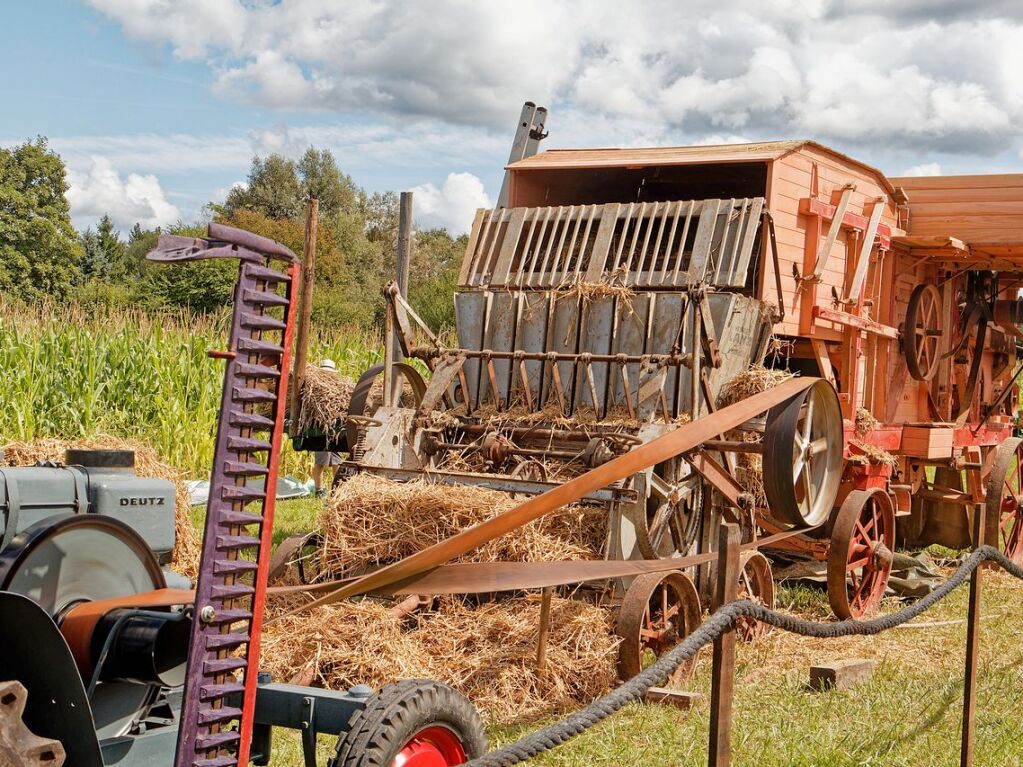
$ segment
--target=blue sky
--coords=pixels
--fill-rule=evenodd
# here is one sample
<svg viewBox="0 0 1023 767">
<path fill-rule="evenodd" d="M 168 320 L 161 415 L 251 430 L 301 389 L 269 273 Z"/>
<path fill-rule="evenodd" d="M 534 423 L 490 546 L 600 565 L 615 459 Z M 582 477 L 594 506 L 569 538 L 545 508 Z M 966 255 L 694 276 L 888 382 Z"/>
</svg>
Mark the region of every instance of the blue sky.
<svg viewBox="0 0 1023 767">
<path fill-rule="evenodd" d="M 644 1 L 589 0 L 586 15 L 568 0 L 521 0 L 513 6 L 494 0 L 434 0 L 428 2 L 305 0 L 41 0 L 0 3 L 0 143 L 7 145 L 45 134 L 68 163 L 74 221 L 84 227 L 107 211 L 125 229 L 138 219 L 149 225 L 196 217 L 204 204 L 244 179 L 252 154 L 279 151 L 295 157 L 311 144 L 332 149 L 343 169 L 369 190 L 415 189 L 419 223 L 464 230 L 474 209 L 495 199 L 517 112 L 526 98 L 551 106 L 549 147 L 703 143 L 813 137 L 894 174 L 1017 171 L 1023 163 L 1019 124 L 1023 124 L 1022 4 L 995 0 L 966 4 L 949 0 L 903 0 L 899 5 L 872 0 L 776 0 L 769 15 L 740 0 Z"/>
</svg>

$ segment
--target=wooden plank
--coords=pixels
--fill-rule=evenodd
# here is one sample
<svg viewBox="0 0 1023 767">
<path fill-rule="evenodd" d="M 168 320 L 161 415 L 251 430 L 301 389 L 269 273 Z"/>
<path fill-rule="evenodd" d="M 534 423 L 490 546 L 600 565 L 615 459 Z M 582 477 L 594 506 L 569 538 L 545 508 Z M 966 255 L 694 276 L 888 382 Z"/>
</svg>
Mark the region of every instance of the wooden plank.
<svg viewBox="0 0 1023 767">
<path fill-rule="evenodd" d="M 874 245 L 875 238 L 881 215 L 885 206 L 884 197 L 879 197 L 875 202 L 870 218 L 868 226 L 864 234 L 851 285 L 847 295 L 847 300 L 858 300 L 863 281 L 866 275 Z"/>
<path fill-rule="evenodd" d="M 711 245 L 717 225 L 718 210 L 722 200 L 708 200 L 701 211 L 687 276 L 687 283 L 694 284 L 704 280 Z"/>
<path fill-rule="evenodd" d="M 516 208 L 511 210 L 508 224 L 502 242 L 490 281 L 490 286 L 503 286 L 507 284 L 512 260 L 518 245 L 526 215 L 529 209 L 523 208 Z"/>
<path fill-rule="evenodd" d="M 459 275 L 458 282 L 459 286 L 467 286 L 467 282 L 472 269 L 472 264 L 474 260 L 484 220 L 489 212 L 487 209 L 477 209 L 471 229 L 465 253 Z"/>
<path fill-rule="evenodd" d="M 954 189 L 969 188 L 973 189 L 1023 186 L 1023 174 L 1015 173 L 1005 174 L 949 175 L 929 176 L 893 177 L 888 178 L 894 186 L 903 186 L 908 191 L 915 189 Z"/>
<path fill-rule="evenodd" d="M 593 248 L 585 274 L 584 282 L 589 283 L 599 282 L 601 277 L 605 270 L 609 249 L 617 223 L 618 216 L 621 206 L 617 203 L 609 203 L 604 205 L 601 211 L 599 224 Z"/>
<path fill-rule="evenodd" d="M 762 224 L 762 214 L 764 203 L 764 198 L 757 197 L 749 201 L 750 206 L 743 239 L 739 251 L 738 259 L 729 274 L 728 283 L 734 286 L 740 286 L 745 285 L 754 244 L 756 239 L 756 235 Z"/>
</svg>

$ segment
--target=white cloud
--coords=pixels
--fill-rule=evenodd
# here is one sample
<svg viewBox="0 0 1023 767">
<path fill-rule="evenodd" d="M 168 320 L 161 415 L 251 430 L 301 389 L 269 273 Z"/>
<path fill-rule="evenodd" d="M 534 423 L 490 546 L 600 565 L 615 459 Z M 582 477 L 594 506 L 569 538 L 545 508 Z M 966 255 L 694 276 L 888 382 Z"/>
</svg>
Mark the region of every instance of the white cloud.
<svg viewBox="0 0 1023 767">
<path fill-rule="evenodd" d="M 938 176 L 942 174 L 942 169 L 940 164 L 936 162 L 930 162 L 912 166 L 906 169 L 901 175 L 908 176 Z"/>
<path fill-rule="evenodd" d="M 479 178 L 469 173 L 450 173 L 440 189 L 433 183 L 423 184 L 412 188 L 413 198 L 413 212 L 416 223 L 423 228 L 446 228 L 454 237 L 467 232 L 471 225 L 476 210 L 480 208 L 491 208 L 493 204 Z"/>
<path fill-rule="evenodd" d="M 116 227 L 122 231 L 128 231 L 137 221 L 145 228 L 170 225 L 181 217 L 177 207 L 168 201 L 156 176 L 131 173 L 122 178 L 109 159 L 101 156 L 93 156 L 88 167 L 76 169 L 70 165 L 68 169 L 69 187 L 67 196 L 75 223 L 80 229 L 92 224 L 104 214 L 109 215 Z"/>
<path fill-rule="evenodd" d="M 684 4 L 663 0 L 590 0 L 584 7 L 568 0 L 520 0 L 516 4 L 443 0 L 427 3 L 338 3 L 333 0 L 282 0 L 276 3 L 235 0 L 88 0 L 135 39 L 168 46 L 176 57 L 208 63 L 217 95 L 249 101 L 275 109 L 328 111 L 507 131 L 526 97 L 553 106 L 555 117 L 574 110 L 613 129 L 600 143 L 634 143 L 630 131 L 637 124 L 644 135 L 674 136 L 677 143 L 700 142 L 708 133 L 741 133 L 757 138 L 811 137 L 839 143 L 984 154 L 1008 151 L 1020 143 L 1013 126 L 1023 121 L 1023 82 L 1017 77 L 1023 58 L 1018 41 L 1023 33 L 1023 4 L 1003 0 L 882 2 L 878 0 L 778 0 L 767 13 L 743 0 L 694 0 Z"/>
</svg>

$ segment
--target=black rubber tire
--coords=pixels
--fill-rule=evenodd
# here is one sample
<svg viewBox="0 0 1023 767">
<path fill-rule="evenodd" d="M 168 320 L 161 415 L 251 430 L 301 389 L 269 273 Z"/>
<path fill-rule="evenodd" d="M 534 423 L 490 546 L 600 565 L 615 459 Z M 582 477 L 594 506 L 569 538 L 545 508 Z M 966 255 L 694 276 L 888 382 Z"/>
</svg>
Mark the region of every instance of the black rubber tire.
<svg viewBox="0 0 1023 767">
<path fill-rule="evenodd" d="M 415 734 L 427 726 L 442 725 L 453 731 L 461 742 L 468 759 L 478 758 L 486 752 L 487 742 L 483 724 L 476 709 L 466 697 L 445 685 L 434 681 L 417 679 L 403 681 L 384 687 L 368 701 L 366 707 L 353 715 L 349 722 L 349 729 L 339 739 L 334 758 L 328 763 L 328 767 L 391 767 L 396 755 Z"/>
</svg>

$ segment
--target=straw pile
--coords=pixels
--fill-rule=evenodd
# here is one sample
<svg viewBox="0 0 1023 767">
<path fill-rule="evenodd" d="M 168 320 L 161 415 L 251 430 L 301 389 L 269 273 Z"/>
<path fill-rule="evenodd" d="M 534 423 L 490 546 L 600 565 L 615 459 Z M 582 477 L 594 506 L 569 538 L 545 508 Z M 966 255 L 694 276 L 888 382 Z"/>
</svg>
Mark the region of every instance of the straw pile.
<svg viewBox="0 0 1023 767">
<path fill-rule="evenodd" d="M 440 611 L 413 616 L 404 627 L 382 604 L 370 600 L 330 605 L 311 615 L 301 615 L 269 623 L 264 634 L 262 667 L 284 681 L 300 670 L 311 670 L 315 680 L 332 689 L 344 689 L 360 682 L 377 686 L 408 678 L 430 678 L 445 682 L 469 697 L 489 721 L 505 723 L 534 720 L 586 704 L 609 690 L 614 683 L 618 641 L 611 630 L 611 614 L 607 609 L 573 599 L 553 597 L 546 669 L 541 677 L 536 672 L 536 648 L 539 619 L 539 596 L 473 605 L 451 597 L 443 600 Z"/>
<path fill-rule="evenodd" d="M 300 397 L 301 404 L 297 427 L 298 432 L 321 432 L 332 434 L 342 425 L 347 415 L 354 386 L 353 382 L 334 371 L 310 365 L 306 370 L 302 381 Z"/>
<path fill-rule="evenodd" d="M 435 484 L 425 481 L 398 483 L 368 474 L 361 474 L 342 484 L 326 505 L 320 520 L 322 539 L 320 571 L 332 577 L 352 575 L 401 559 L 513 507 L 517 502 L 502 493 L 484 488 Z M 600 511 L 572 508 L 548 515 L 483 546 L 457 561 L 501 561 L 591 559 L 599 557 L 605 536 L 604 514 Z"/>
<path fill-rule="evenodd" d="M 786 371 L 775 370 L 756 365 L 735 376 L 721 388 L 718 398 L 718 408 L 731 405 L 774 387 L 791 378 L 792 374 Z M 752 494 L 756 507 L 765 507 L 767 503 L 763 482 L 763 463 L 761 454 L 751 453 L 738 453 L 736 457 L 736 478 L 746 491 Z M 757 435 L 735 429 L 725 436 L 729 439 L 752 441 L 758 441 Z"/>
<path fill-rule="evenodd" d="M 91 440 L 61 440 L 54 438 L 41 438 L 26 442 L 11 442 L 2 446 L 6 462 L 14 466 L 30 466 L 42 461 L 63 462 L 66 449 L 103 449 L 135 451 L 135 470 L 138 476 L 170 480 L 175 484 L 176 492 L 175 526 L 176 540 L 171 563 L 174 570 L 193 579 L 197 574 L 200 549 L 199 537 L 190 519 L 188 497 L 183 482 L 184 475 L 160 460 L 154 450 L 142 444 L 104 435 Z"/>
</svg>

